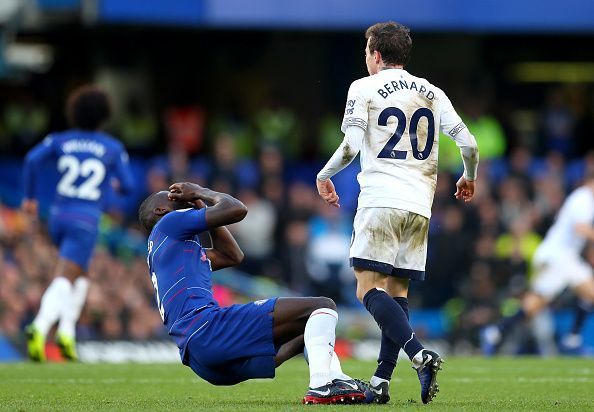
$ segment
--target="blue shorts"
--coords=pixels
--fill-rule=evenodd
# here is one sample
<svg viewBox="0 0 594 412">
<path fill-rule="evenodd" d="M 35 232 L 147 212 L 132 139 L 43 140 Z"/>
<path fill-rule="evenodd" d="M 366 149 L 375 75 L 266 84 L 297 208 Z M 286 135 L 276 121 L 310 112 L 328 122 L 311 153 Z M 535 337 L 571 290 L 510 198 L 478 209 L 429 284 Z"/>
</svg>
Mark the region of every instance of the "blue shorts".
<svg viewBox="0 0 594 412">
<path fill-rule="evenodd" d="M 277 353 L 273 337 L 273 318 L 272 314 L 277 298 L 273 298 L 246 304 L 214 309 L 204 316 L 206 325 L 192 336 L 187 344 L 185 356 L 189 367 L 199 376 L 214 385 L 233 385 L 249 379 L 260 378 L 273 378 L 275 374 L 275 357 Z"/>
<path fill-rule="evenodd" d="M 51 212 L 49 223 L 49 232 L 53 242 L 59 249 L 59 256 L 75 263 L 81 267 L 86 271 L 94 250 L 98 235 L 98 218 L 82 213 L 77 213 L 73 211 L 58 211 Z"/>
</svg>

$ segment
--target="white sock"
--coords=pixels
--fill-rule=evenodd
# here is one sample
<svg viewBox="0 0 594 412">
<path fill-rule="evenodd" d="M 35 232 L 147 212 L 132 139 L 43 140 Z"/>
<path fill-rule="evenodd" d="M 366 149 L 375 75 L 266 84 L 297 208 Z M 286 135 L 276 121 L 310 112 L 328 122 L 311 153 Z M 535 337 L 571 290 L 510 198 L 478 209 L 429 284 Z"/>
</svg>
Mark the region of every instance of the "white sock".
<svg viewBox="0 0 594 412">
<path fill-rule="evenodd" d="M 309 362 L 310 378 L 309 388 L 315 388 L 325 385 L 331 381 L 330 374 L 330 365 L 334 351 L 335 337 L 335 330 L 338 319 L 338 315 L 336 311 L 326 308 L 314 310 L 310 316 L 306 324 L 304 334 L 304 341 Z"/>
<path fill-rule="evenodd" d="M 61 315 L 58 328 L 58 332 L 75 339 L 76 329 L 75 325 L 79 318 L 86 299 L 89 286 L 89 282 L 87 278 L 83 277 L 80 277 L 75 280 L 73 288 L 72 299 L 70 309 L 65 309 Z"/>
<path fill-rule="evenodd" d="M 64 277 L 61 276 L 54 279 L 44 293 L 41 300 L 40 309 L 33 323 L 43 336 L 45 337 L 52 326 L 60 317 L 64 302 L 71 300 L 72 292 L 72 285 L 70 281 Z"/>
<path fill-rule="evenodd" d="M 340 360 L 335 352 L 333 352 L 332 355 L 330 366 L 330 379 L 332 380 L 336 379 L 347 380 L 352 380 L 352 379 L 349 375 L 344 374 L 341 368 Z"/>
<path fill-rule="evenodd" d="M 422 349 L 412 358 L 413 368 L 417 369 L 423 365 L 423 353 L 424 349 Z"/>
<path fill-rule="evenodd" d="M 384 382 L 387 382 L 389 385 L 389 381 L 385 379 L 377 377 L 375 375 L 371 377 L 370 382 L 371 386 L 377 387 L 379 385 Z"/>
</svg>

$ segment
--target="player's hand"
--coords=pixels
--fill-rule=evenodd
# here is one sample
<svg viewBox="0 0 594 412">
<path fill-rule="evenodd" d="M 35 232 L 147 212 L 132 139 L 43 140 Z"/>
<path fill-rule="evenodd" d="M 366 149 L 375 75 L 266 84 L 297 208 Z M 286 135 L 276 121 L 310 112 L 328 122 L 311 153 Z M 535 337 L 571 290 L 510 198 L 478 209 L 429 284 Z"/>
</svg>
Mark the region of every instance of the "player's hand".
<svg viewBox="0 0 594 412">
<path fill-rule="evenodd" d="M 317 190 L 319 194 L 326 202 L 332 206 L 336 207 L 340 207 L 339 201 L 339 197 L 336 191 L 333 183 L 331 179 L 323 180 L 316 179 Z"/>
<path fill-rule="evenodd" d="M 458 181 L 457 180 L 456 186 L 456 190 L 455 194 L 456 199 L 461 200 L 465 202 L 469 202 L 473 199 L 475 191 L 475 181 L 467 180 L 462 175 Z"/>
<path fill-rule="evenodd" d="M 32 217 L 37 217 L 38 213 L 38 202 L 34 199 L 24 199 L 21 207 L 23 211 L 27 214 Z"/>
<path fill-rule="evenodd" d="M 173 183 L 169 188 L 168 199 L 176 201 L 183 201 L 190 202 L 194 204 L 199 198 L 199 194 L 203 189 L 202 187 L 194 183 L 189 182 Z"/>
<path fill-rule="evenodd" d="M 192 202 L 189 202 L 191 205 L 197 209 L 202 209 L 202 208 L 206 207 L 206 205 L 204 201 L 200 199 L 197 199 Z"/>
</svg>

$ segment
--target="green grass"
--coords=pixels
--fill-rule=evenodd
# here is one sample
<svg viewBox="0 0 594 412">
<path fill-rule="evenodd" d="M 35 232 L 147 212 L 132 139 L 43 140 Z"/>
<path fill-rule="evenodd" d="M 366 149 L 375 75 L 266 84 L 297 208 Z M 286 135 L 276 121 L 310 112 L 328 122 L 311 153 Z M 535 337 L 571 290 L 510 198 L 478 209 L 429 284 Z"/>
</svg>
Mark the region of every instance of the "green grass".
<svg viewBox="0 0 594 412">
<path fill-rule="evenodd" d="M 559 358 L 555 359 L 521 358 L 448 358 L 439 379 L 441 391 L 432 404 L 425 406 L 420 402 L 417 376 L 407 363 L 402 360 L 396 370 L 391 389 L 392 401 L 387 405 L 321 406 L 305 406 L 300 403 L 308 381 L 307 367 L 303 360 L 293 360 L 279 368 L 275 380 L 255 380 L 232 387 L 214 387 L 198 378 L 188 368 L 178 365 L 34 364 L 26 363 L 0 364 L 0 410 L 23 411 L 54 410 L 123 410 L 198 410 L 263 411 L 323 409 L 353 410 L 370 408 L 374 410 L 388 409 L 469 410 L 544 410 L 548 409 L 581 411 L 594 410 L 594 359 Z M 343 370 L 355 377 L 368 378 L 374 367 L 374 362 L 344 361 Z"/>
</svg>

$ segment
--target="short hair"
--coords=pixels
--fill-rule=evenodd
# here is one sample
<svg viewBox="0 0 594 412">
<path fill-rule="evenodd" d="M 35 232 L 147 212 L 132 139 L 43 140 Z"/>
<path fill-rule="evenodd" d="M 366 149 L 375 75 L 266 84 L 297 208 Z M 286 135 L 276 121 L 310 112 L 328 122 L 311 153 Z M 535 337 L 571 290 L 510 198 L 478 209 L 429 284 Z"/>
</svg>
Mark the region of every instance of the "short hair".
<svg viewBox="0 0 594 412">
<path fill-rule="evenodd" d="M 159 219 L 159 216 L 155 215 L 154 211 L 155 205 L 155 200 L 159 192 L 157 192 L 150 195 L 143 201 L 139 207 L 138 216 L 139 221 L 144 228 L 149 232 L 150 232 Z"/>
<path fill-rule="evenodd" d="M 96 130 L 100 128 L 102 124 L 110 118 L 111 114 L 111 107 L 108 95 L 104 91 L 93 85 L 85 85 L 76 89 L 69 95 L 66 106 L 66 114 L 71 127 L 87 130 Z"/>
<path fill-rule="evenodd" d="M 390 21 L 383 23 L 377 23 L 368 28 L 365 34 L 365 38 L 369 40 L 369 52 L 379 51 L 385 64 L 395 65 L 406 65 L 410 56 L 410 52 L 412 48 L 412 40 L 410 36 L 410 30 L 405 26 L 401 24 Z"/>
</svg>

